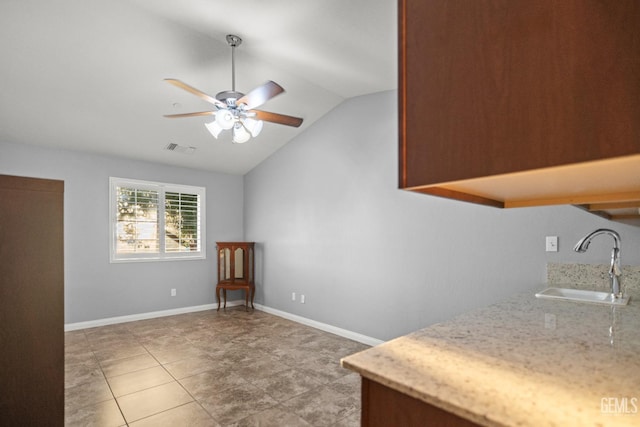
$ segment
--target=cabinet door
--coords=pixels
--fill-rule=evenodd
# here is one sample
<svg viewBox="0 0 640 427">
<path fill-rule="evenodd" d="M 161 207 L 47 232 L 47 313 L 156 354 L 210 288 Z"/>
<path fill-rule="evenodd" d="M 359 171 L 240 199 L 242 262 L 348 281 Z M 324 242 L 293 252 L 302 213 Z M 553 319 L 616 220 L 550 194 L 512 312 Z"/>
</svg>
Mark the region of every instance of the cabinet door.
<svg viewBox="0 0 640 427">
<path fill-rule="evenodd" d="M 615 157 L 640 153 L 640 3 L 635 0 L 598 1 L 594 0 L 400 0 L 399 42 L 400 49 L 400 186 L 406 188 Z"/>
<path fill-rule="evenodd" d="M 0 175 L 0 326 L 0 389 L 0 425 L 30 425 L 47 426 L 64 425 L 64 324 L 63 301 L 63 182 Z"/>
</svg>

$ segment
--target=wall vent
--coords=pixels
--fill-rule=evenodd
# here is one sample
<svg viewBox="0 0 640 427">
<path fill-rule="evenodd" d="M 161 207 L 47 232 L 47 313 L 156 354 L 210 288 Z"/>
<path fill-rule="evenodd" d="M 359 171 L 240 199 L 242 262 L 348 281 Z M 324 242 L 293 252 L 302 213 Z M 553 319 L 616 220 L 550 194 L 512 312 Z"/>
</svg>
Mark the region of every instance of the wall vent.
<svg viewBox="0 0 640 427">
<path fill-rule="evenodd" d="M 174 143 L 169 143 L 165 148 L 166 150 L 186 154 L 191 154 L 195 153 L 196 147 L 190 146 L 182 146 L 178 144 Z"/>
</svg>

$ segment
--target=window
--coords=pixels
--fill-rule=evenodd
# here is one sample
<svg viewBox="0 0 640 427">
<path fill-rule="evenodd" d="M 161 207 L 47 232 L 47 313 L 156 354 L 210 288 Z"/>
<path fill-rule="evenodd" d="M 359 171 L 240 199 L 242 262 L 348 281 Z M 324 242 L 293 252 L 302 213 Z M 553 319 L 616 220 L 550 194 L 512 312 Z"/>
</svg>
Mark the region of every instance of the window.
<svg viewBox="0 0 640 427">
<path fill-rule="evenodd" d="M 206 254 L 203 239 L 205 235 L 205 188 L 116 178 L 111 177 L 110 184 L 111 262 L 132 261 L 148 261 L 186 259 L 204 259 Z"/>
</svg>

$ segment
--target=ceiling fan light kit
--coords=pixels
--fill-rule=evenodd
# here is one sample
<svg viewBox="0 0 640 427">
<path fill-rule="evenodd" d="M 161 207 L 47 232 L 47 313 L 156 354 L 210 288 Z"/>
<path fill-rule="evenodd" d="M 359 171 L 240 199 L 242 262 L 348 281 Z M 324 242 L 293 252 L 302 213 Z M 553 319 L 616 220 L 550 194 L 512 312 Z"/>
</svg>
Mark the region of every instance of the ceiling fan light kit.
<svg viewBox="0 0 640 427">
<path fill-rule="evenodd" d="M 256 137 L 259 135 L 263 127 L 263 121 L 261 120 L 256 120 L 249 117 L 246 117 L 243 122 L 244 126 L 251 134 L 251 136 Z"/>
<path fill-rule="evenodd" d="M 224 129 L 214 120 L 214 121 L 207 123 L 205 123 L 205 126 L 210 133 L 217 139 L 220 134 Z"/>
<path fill-rule="evenodd" d="M 235 35 L 227 35 L 226 39 L 232 50 L 232 90 L 219 92 L 215 98 L 176 79 L 164 79 L 169 83 L 193 94 L 214 105 L 217 110 L 191 113 L 164 115 L 168 118 L 176 118 L 206 116 L 214 115 L 214 120 L 204 124 L 208 131 L 217 139 L 224 130 L 232 130 L 232 142 L 237 143 L 244 143 L 252 137 L 258 137 L 263 127 L 263 121 L 295 127 L 299 127 L 303 122 L 301 118 L 263 111 L 254 109 L 272 98 L 284 92 L 284 88 L 272 81 L 268 81 L 262 85 L 252 90 L 246 95 L 235 90 L 235 48 L 242 43 L 242 39 Z"/>
<path fill-rule="evenodd" d="M 215 118 L 216 123 L 223 129 L 226 130 L 231 129 L 234 125 L 236 119 L 233 113 L 230 110 L 224 109 L 216 111 Z"/>
</svg>

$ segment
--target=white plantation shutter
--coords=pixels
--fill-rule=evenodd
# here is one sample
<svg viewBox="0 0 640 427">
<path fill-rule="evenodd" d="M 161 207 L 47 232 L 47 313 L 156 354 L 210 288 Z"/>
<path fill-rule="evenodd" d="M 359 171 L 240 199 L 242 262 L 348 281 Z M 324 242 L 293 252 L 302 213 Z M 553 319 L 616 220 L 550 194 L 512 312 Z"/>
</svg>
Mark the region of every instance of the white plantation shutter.
<svg viewBox="0 0 640 427">
<path fill-rule="evenodd" d="M 205 247 L 202 241 L 205 227 L 204 220 L 205 188 L 153 182 L 132 180 L 111 177 L 110 181 L 111 191 L 110 209 L 111 227 L 111 262 L 187 259 L 205 259 Z"/>
<path fill-rule="evenodd" d="M 155 254 L 159 253 L 158 226 L 158 192 L 153 190 L 126 186 L 116 186 L 117 205 L 116 220 L 116 249 L 119 254 L 133 254 L 140 253 Z"/>
<path fill-rule="evenodd" d="M 200 241 L 198 237 L 200 233 L 200 211 L 199 194 L 194 194 L 165 191 L 165 248 L 166 252 L 189 252 L 198 251 L 200 247 Z"/>
</svg>

